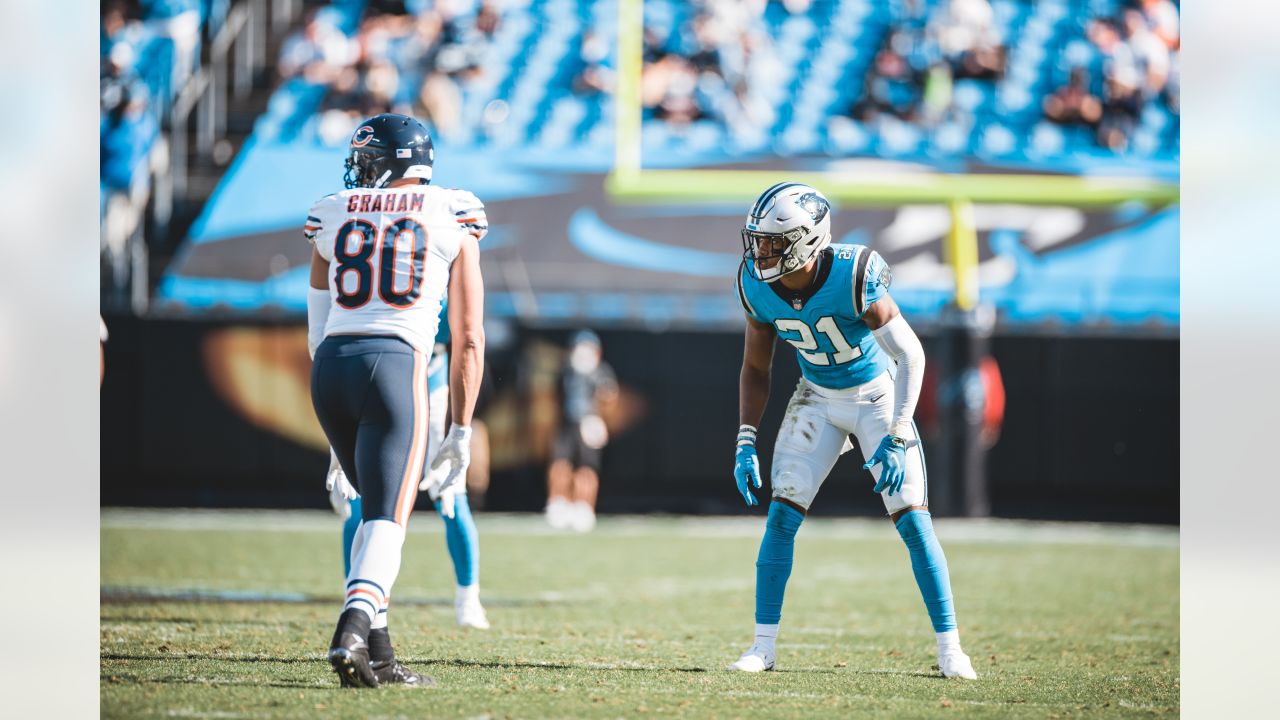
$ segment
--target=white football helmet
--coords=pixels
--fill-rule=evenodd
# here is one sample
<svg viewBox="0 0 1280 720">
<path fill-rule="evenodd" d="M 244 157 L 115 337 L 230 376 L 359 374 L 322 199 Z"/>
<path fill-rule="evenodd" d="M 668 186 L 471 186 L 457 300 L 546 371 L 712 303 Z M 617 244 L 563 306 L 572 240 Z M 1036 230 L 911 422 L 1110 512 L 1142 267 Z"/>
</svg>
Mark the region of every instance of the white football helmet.
<svg viewBox="0 0 1280 720">
<path fill-rule="evenodd" d="M 744 261 L 755 278 L 770 283 L 801 268 L 831 243 L 830 204 L 823 194 L 811 186 L 799 183 L 785 182 L 770 187 L 758 197 L 748 214 L 742 233 L 744 249 Z"/>
</svg>

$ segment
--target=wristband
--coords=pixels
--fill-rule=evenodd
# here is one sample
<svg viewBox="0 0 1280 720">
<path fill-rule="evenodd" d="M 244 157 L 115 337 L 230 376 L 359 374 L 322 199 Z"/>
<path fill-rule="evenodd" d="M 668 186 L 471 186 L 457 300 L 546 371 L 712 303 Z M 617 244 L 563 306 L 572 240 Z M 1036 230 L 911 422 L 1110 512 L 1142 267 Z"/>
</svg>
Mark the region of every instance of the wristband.
<svg viewBox="0 0 1280 720">
<path fill-rule="evenodd" d="M 742 424 L 739 429 L 737 439 L 737 447 L 748 446 L 753 446 L 756 444 L 757 430 L 754 426 L 747 424 Z"/>
</svg>

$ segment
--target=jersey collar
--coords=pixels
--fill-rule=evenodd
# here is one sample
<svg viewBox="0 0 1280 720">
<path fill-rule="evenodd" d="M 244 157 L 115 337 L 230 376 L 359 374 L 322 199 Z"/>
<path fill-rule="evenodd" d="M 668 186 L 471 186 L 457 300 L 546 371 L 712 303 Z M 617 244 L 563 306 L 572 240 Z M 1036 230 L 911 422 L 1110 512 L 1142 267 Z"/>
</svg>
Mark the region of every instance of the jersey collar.
<svg viewBox="0 0 1280 720">
<path fill-rule="evenodd" d="M 823 287 L 830 273 L 832 264 L 831 259 L 833 252 L 831 248 L 827 247 L 817 256 L 818 264 L 813 278 L 809 286 L 797 291 L 790 290 L 779 281 L 767 284 L 775 293 L 775 294 L 794 309 L 798 311 L 802 309 L 807 301 Z"/>
</svg>

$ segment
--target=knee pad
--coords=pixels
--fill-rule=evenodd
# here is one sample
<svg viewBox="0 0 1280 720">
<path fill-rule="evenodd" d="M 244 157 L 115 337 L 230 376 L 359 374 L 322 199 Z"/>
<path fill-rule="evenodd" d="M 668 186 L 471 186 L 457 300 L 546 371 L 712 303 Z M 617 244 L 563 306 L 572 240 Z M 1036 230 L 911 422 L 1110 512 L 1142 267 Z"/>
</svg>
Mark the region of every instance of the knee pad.
<svg viewBox="0 0 1280 720">
<path fill-rule="evenodd" d="M 771 489 L 773 497 L 787 500 L 803 508 L 807 511 L 816 494 L 818 483 L 813 469 L 805 463 L 788 458 L 776 462 L 771 479 Z"/>
</svg>

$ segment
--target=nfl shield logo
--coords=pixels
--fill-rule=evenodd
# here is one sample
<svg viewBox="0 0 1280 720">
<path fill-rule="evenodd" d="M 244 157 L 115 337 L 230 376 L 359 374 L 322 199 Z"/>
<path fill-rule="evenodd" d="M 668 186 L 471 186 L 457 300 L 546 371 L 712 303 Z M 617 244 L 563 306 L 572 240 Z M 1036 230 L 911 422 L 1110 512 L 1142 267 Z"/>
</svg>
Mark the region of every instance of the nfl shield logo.
<svg viewBox="0 0 1280 720">
<path fill-rule="evenodd" d="M 802 309 L 803 303 L 802 299 L 798 298 L 793 298 L 792 303 L 794 309 L 798 311 Z"/>
</svg>

